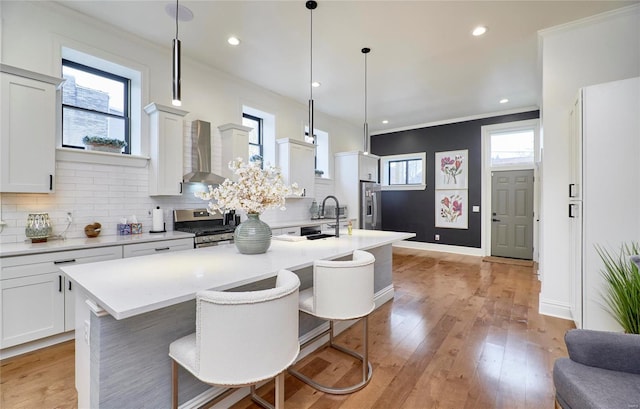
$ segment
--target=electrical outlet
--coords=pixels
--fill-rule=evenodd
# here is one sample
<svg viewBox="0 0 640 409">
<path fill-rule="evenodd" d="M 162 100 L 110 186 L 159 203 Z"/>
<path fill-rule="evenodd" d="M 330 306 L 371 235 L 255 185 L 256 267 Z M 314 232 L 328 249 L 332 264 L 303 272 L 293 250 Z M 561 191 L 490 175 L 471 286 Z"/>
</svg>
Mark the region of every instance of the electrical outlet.
<svg viewBox="0 0 640 409">
<path fill-rule="evenodd" d="M 440 235 L 439 234 L 435 234 L 435 240 L 438 241 L 440 240 Z"/>
<path fill-rule="evenodd" d="M 86 343 L 86 344 L 90 346 L 90 322 L 89 320 L 85 320 L 84 323 L 84 339 Z"/>
</svg>

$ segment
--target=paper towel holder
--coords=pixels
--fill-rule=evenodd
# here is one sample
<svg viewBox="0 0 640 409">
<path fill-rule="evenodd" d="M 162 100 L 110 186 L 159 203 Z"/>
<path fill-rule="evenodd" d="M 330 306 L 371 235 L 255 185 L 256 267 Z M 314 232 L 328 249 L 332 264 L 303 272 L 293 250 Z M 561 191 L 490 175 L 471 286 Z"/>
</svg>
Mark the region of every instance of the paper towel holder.
<svg viewBox="0 0 640 409">
<path fill-rule="evenodd" d="M 162 227 L 163 226 L 162 230 L 150 230 L 149 233 L 166 233 L 166 223 L 163 221 Z M 160 208 L 158 205 L 155 210 L 159 210 Z M 152 226 L 156 227 L 155 226 L 155 222 L 154 224 L 152 220 Z M 155 217 L 155 214 L 154 215 Z"/>
</svg>

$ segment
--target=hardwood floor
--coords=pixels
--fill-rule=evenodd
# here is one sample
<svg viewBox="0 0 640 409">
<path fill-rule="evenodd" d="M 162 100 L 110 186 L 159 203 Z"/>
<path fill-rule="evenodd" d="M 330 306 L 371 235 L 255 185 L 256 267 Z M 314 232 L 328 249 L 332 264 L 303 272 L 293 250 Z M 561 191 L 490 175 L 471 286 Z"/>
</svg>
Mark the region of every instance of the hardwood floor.
<svg viewBox="0 0 640 409">
<path fill-rule="evenodd" d="M 563 335 L 573 325 L 570 321 L 538 315 L 539 283 L 531 267 L 485 262 L 479 257 L 394 248 L 394 271 L 395 299 L 373 312 L 370 318 L 370 358 L 374 371 L 371 383 L 364 389 L 351 395 L 339 396 L 323 394 L 287 375 L 285 389 L 286 407 L 298 409 L 340 408 L 345 409 L 380 408 L 416 409 L 429 408 L 474 409 L 493 408 L 554 408 L 552 368 L 555 358 L 566 355 Z M 1 408 L 76 408 L 73 368 L 73 343 L 70 342 L 1 362 L 0 403 Z M 354 361 L 324 347 L 302 360 L 296 367 L 322 382 L 339 385 L 352 382 L 360 376 L 360 368 Z M 361 344 L 360 324 L 339 335 L 337 341 L 359 349 Z M 273 381 L 258 391 L 268 400 L 272 401 Z M 234 405 L 234 409 L 258 408 L 247 398 Z"/>
</svg>

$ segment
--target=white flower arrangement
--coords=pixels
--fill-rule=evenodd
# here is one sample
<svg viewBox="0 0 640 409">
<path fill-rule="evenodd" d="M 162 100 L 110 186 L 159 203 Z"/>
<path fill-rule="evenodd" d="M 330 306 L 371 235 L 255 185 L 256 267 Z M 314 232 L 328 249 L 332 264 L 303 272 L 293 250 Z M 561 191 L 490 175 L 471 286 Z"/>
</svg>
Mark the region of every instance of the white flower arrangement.
<svg viewBox="0 0 640 409">
<path fill-rule="evenodd" d="M 224 182 L 215 188 L 208 186 L 208 192 L 195 192 L 196 197 L 209 201 L 208 207 L 211 214 L 217 212 L 223 213 L 228 210 L 242 210 L 248 213 L 260 214 L 270 208 L 279 208 L 285 211 L 285 197 L 292 194 L 297 195 L 301 194 L 296 183 L 289 186 L 285 185 L 279 169 L 272 166 L 266 166 L 263 170 L 258 163 L 244 163 L 240 157 L 229 163 L 229 167 L 238 178 L 236 183 L 227 178 Z"/>
</svg>

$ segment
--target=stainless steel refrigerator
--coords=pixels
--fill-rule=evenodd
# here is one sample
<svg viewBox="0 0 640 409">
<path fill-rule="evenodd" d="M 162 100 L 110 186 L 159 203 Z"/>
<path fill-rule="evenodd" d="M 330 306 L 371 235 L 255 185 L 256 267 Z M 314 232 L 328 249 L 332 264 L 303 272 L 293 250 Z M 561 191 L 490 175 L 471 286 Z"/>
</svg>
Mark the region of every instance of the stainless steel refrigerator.
<svg viewBox="0 0 640 409">
<path fill-rule="evenodd" d="M 360 187 L 360 228 L 370 230 L 382 230 L 381 203 L 381 186 L 379 183 L 369 182 L 361 182 Z"/>
</svg>

